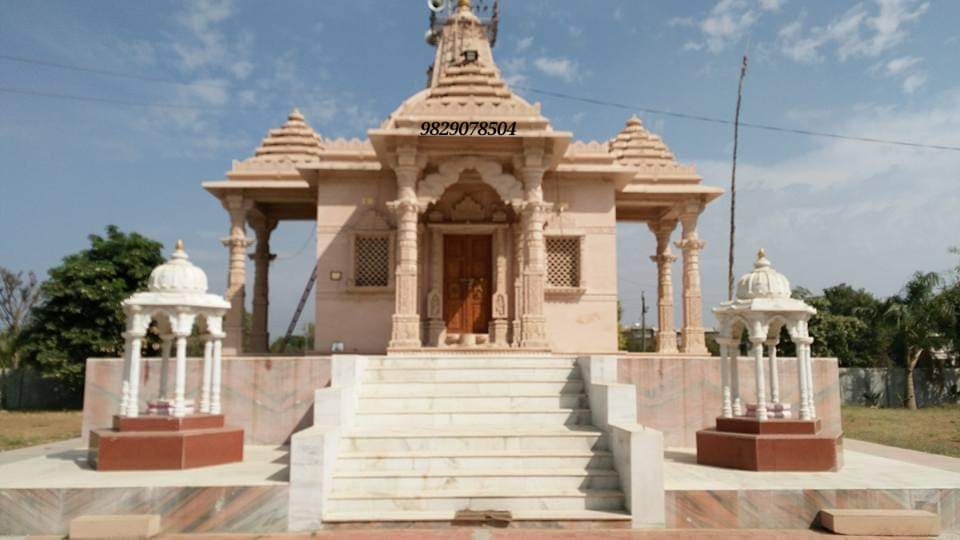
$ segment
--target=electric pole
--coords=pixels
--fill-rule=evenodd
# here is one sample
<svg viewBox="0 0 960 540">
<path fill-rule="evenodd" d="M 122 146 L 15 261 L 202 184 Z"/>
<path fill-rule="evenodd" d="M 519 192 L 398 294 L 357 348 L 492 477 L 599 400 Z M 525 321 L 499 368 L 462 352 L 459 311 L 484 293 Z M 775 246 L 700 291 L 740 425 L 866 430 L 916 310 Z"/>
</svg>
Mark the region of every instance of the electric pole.
<svg viewBox="0 0 960 540">
<path fill-rule="evenodd" d="M 646 352 L 646 326 L 645 317 L 648 310 L 645 299 L 645 292 L 641 290 L 641 352 Z"/>
<path fill-rule="evenodd" d="M 736 170 L 738 146 L 738 136 L 741 105 L 743 84 L 747 68 L 747 55 L 743 55 L 739 79 L 734 124 L 734 136 L 732 166 L 731 181 L 730 231 L 728 261 L 728 301 L 732 301 L 733 297 L 734 277 L 735 228 L 736 184 Z"/>
</svg>

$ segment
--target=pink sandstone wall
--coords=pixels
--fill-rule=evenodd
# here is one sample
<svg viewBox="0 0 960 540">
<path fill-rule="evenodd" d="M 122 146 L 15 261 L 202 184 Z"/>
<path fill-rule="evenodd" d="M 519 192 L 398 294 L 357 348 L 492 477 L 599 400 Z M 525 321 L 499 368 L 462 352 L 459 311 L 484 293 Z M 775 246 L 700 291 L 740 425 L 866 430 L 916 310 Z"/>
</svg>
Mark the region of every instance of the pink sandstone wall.
<svg viewBox="0 0 960 540">
<path fill-rule="evenodd" d="M 568 206 L 562 213 L 552 212 L 547 217 L 544 232 L 545 236 L 581 236 L 584 243 L 581 264 L 581 279 L 585 287 L 583 294 L 555 294 L 546 289 L 544 311 L 547 321 L 547 332 L 552 350 L 559 353 L 598 352 L 616 352 L 618 345 L 615 196 L 613 183 L 599 179 L 591 182 L 564 180 L 561 175 L 550 172 L 543 181 L 544 200 L 557 206 L 564 204 Z"/>
<path fill-rule="evenodd" d="M 384 204 L 396 198 L 396 183 L 392 173 L 379 176 L 353 176 L 345 174 L 336 178 L 324 179 L 317 186 L 317 279 L 315 287 L 316 317 L 315 347 L 317 351 L 330 352 L 332 342 L 343 342 L 345 354 L 384 354 L 391 334 L 391 317 L 394 312 L 395 294 L 393 289 L 373 292 L 350 290 L 349 281 L 353 274 L 353 233 L 384 226 L 370 210 L 376 211 L 381 216 L 392 216 Z M 331 272 L 340 272 L 342 277 L 339 281 L 330 280 Z M 364 205 L 365 200 L 372 204 Z"/>
<path fill-rule="evenodd" d="M 622 355 L 619 364 L 619 382 L 637 385 L 638 423 L 663 431 L 666 446 L 695 447 L 695 431 L 714 425 L 721 406 L 720 369 L 719 357 L 697 357 L 637 355 Z M 813 358 L 813 382 L 817 389 L 815 405 L 825 433 L 841 433 L 839 378 L 838 361 L 832 358 Z M 796 407 L 798 387 L 795 358 L 780 358 L 780 381 L 781 401 L 792 403 Z M 746 401 L 753 402 L 756 394 L 752 359 L 741 357 L 739 365 L 741 380 L 741 394 Z"/>
<path fill-rule="evenodd" d="M 227 423 L 244 428 L 246 444 L 285 444 L 293 432 L 312 425 L 312 407 L 315 390 L 327 386 L 330 380 L 330 358 L 321 356 L 293 357 L 276 356 L 272 357 L 228 357 L 223 359 L 222 404 Z M 118 408 L 122 366 L 122 359 L 88 359 L 86 367 L 82 435 L 86 444 L 90 429 L 109 427 Z M 143 364 L 140 396 L 143 409 L 148 399 L 155 399 L 159 390 L 160 358 L 149 358 Z M 190 358 L 187 367 L 187 397 L 199 400 L 202 359 Z M 174 383 L 174 362 L 171 361 L 168 376 L 170 394 Z"/>
</svg>

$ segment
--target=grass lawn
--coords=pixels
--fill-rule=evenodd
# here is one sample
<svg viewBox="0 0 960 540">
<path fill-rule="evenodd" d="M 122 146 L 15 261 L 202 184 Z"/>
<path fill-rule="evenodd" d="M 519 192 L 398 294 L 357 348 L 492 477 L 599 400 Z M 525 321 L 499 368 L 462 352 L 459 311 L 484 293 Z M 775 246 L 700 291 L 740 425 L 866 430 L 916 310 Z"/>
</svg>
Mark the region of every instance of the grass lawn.
<svg viewBox="0 0 960 540">
<path fill-rule="evenodd" d="M 891 446 L 956 457 L 960 457 L 960 406 L 955 405 L 935 407 L 927 407 L 912 411 L 904 408 L 873 408 L 858 406 L 842 406 L 842 417 L 844 436 L 848 438 L 857 439 Z"/>
<path fill-rule="evenodd" d="M 80 436 L 82 411 L 0 411 L 0 451 L 46 443 Z"/>
</svg>

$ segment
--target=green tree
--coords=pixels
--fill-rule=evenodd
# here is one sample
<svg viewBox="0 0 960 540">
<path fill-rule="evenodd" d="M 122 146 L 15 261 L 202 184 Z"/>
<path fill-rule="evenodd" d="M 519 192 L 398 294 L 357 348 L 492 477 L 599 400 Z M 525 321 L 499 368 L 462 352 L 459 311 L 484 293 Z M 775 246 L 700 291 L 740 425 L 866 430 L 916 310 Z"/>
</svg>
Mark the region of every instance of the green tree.
<svg viewBox="0 0 960 540">
<path fill-rule="evenodd" d="M 809 332 L 815 339 L 812 352 L 814 356 L 836 357 L 842 367 L 867 367 L 886 363 L 887 355 L 888 336 L 884 332 L 882 302 L 864 289 L 855 289 L 845 283 L 824 289 L 823 295 L 814 295 L 808 290 L 797 286 L 793 296 L 805 301 L 817 310 L 817 314 L 812 317 L 809 323 Z M 793 348 L 784 332 L 781 341 L 786 354 L 792 354 Z"/>
<path fill-rule="evenodd" d="M 0 266 L 0 369 L 9 368 L 15 369 L 19 367 L 20 354 L 19 350 L 22 343 L 21 334 L 24 327 L 29 320 L 32 310 L 39 298 L 39 289 L 38 280 L 35 274 L 30 271 L 25 277 L 22 271 L 15 273 Z"/>
<path fill-rule="evenodd" d="M 900 294 L 889 299 L 885 314 L 894 333 L 895 343 L 902 351 L 902 357 L 906 370 L 906 394 L 905 405 L 910 409 L 917 409 L 914 375 L 915 369 L 922 358 L 932 356 L 949 345 L 948 330 L 956 324 L 956 315 L 950 303 L 940 290 L 943 282 L 940 276 L 934 272 L 916 272 Z"/>
<path fill-rule="evenodd" d="M 42 302 L 33 310 L 31 321 L 25 332 L 25 358 L 46 374 L 62 378 L 70 387 L 79 391 L 82 386 L 85 362 L 88 357 L 120 355 L 123 348 L 124 315 L 120 304 L 125 298 L 144 287 L 152 269 L 163 262 L 162 244 L 135 233 L 123 233 L 114 225 L 106 227 L 106 236 L 89 235 L 91 247 L 65 257 L 60 265 L 49 270 L 49 278 L 41 287 Z"/>
</svg>

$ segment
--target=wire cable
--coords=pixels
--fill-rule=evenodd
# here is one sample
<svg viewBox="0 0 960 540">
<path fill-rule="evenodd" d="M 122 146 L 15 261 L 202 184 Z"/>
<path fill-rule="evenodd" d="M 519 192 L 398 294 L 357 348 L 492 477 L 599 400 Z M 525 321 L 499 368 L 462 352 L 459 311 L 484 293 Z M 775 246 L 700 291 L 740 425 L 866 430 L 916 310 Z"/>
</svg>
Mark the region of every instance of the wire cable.
<svg viewBox="0 0 960 540">
<path fill-rule="evenodd" d="M 0 54 L 0 60 L 36 65 L 53 68 L 82 72 L 114 77 L 131 79 L 150 82 L 189 86 L 205 86 L 219 88 L 219 85 L 207 83 L 200 81 L 194 82 L 162 77 L 141 75 L 99 68 L 88 67 L 30 58 L 4 54 Z"/>
<path fill-rule="evenodd" d="M 734 121 L 719 118 L 632 105 L 579 96 L 524 86 L 514 85 L 513 88 L 552 97 L 596 105 L 684 119 L 727 125 L 732 125 Z M 769 131 L 846 140 L 879 144 L 952 151 L 960 151 L 960 147 L 954 146 L 919 143 L 910 141 L 864 137 L 817 131 L 746 122 L 740 122 L 740 126 Z"/>
<path fill-rule="evenodd" d="M 202 110 L 247 111 L 254 111 L 259 109 L 248 107 L 226 107 L 207 105 L 200 105 L 169 103 L 157 103 L 126 100 L 50 92 L 29 89 L 0 86 L 0 93 L 60 99 L 77 101 L 140 107 L 147 107 L 177 109 Z"/>
</svg>

